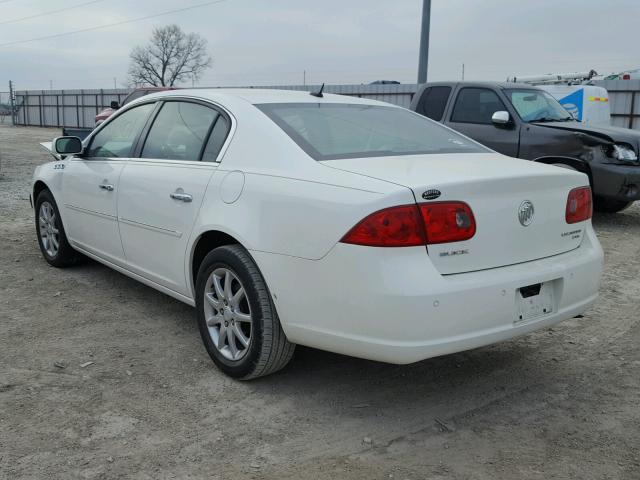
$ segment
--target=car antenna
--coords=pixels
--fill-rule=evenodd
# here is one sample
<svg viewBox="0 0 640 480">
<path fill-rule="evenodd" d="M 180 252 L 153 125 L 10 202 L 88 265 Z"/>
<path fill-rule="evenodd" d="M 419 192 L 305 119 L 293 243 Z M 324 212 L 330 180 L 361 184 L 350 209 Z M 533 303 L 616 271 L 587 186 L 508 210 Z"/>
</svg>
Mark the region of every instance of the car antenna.
<svg viewBox="0 0 640 480">
<path fill-rule="evenodd" d="M 310 95 L 321 98 L 323 98 L 323 91 L 325 84 L 323 83 L 319 90 L 316 92 L 310 92 Z"/>
</svg>

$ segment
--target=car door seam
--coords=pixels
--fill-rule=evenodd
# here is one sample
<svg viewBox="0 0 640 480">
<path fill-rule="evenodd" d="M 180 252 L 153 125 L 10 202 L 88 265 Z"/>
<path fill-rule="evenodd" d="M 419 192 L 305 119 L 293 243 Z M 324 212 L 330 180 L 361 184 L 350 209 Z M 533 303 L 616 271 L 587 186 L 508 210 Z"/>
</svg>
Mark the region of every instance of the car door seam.
<svg viewBox="0 0 640 480">
<path fill-rule="evenodd" d="M 119 209 L 120 197 L 120 193 L 121 179 L 128 164 L 126 161 L 120 170 L 117 180 L 116 185 L 116 197 L 115 202 L 118 233 L 118 238 L 119 238 L 123 254 L 123 260 L 126 264 L 128 263 L 126 250 L 125 250 L 120 228 Z"/>
</svg>

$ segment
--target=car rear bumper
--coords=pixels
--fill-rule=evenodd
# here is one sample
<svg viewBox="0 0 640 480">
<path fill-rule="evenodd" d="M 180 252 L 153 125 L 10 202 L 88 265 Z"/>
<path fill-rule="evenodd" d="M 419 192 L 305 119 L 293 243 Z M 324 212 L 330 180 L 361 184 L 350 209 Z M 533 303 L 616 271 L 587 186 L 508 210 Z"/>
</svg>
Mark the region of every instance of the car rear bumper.
<svg viewBox="0 0 640 480">
<path fill-rule="evenodd" d="M 635 166 L 600 163 L 591 163 L 593 182 L 594 194 L 600 196 L 616 200 L 630 202 L 640 200 L 640 166 Z"/>
<path fill-rule="evenodd" d="M 490 344 L 530 332 L 578 315 L 585 310 L 597 299 L 604 254 L 590 225 L 580 247 L 572 251 L 544 259 L 482 271 L 444 276 L 435 271 L 423 247 L 384 249 L 338 244 L 323 259 L 315 261 L 261 252 L 251 251 L 271 290 L 285 333 L 292 342 L 361 358 L 402 364 Z M 550 281 L 555 295 L 553 311 L 531 320 L 518 323 L 517 297 L 519 287 Z"/>
</svg>

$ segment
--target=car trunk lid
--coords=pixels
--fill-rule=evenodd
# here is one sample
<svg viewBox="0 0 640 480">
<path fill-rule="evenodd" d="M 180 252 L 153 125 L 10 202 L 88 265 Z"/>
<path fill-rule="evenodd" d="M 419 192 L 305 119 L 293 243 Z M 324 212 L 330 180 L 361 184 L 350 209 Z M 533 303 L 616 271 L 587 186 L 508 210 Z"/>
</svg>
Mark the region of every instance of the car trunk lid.
<svg viewBox="0 0 640 480">
<path fill-rule="evenodd" d="M 434 265 L 441 274 L 454 274 L 498 267 L 530 261 L 555 255 L 577 248 L 581 243 L 586 222 L 570 225 L 566 223 L 565 212 L 568 194 L 573 188 L 588 185 L 588 179 L 584 174 L 491 153 L 476 154 L 419 155 L 336 160 L 322 162 L 327 166 L 384 180 L 411 188 L 418 204 L 434 201 L 464 201 L 471 207 L 476 220 L 476 233 L 471 239 L 458 242 L 428 245 L 427 250 Z M 533 205 L 533 217 L 528 220 L 526 213 L 527 202 Z M 426 191 L 430 200 L 422 199 Z M 434 190 L 441 193 L 434 199 Z"/>
</svg>

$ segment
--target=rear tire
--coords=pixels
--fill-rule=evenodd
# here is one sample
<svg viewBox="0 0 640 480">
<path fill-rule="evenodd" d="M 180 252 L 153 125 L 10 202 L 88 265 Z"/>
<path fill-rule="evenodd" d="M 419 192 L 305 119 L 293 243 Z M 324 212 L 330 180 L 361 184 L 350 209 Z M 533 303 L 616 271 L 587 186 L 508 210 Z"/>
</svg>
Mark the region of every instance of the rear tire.
<svg viewBox="0 0 640 480">
<path fill-rule="evenodd" d="M 75 265 L 82 256 L 72 248 L 68 242 L 57 205 L 50 191 L 46 188 L 38 196 L 35 203 L 35 223 L 38 242 L 43 256 L 48 263 L 53 266 L 59 268 L 63 268 Z"/>
<path fill-rule="evenodd" d="M 594 210 L 605 213 L 617 213 L 624 210 L 630 206 L 631 206 L 633 202 L 629 202 L 611 199 L 596 196 L 594 199 Z"/>
<path fill-rule="evenodd" d="M 292 358 L 296 345 L 289 342 L 282 328 L 265 281 L 248 252 L 238 244 L 219 247 L 211 251 L 203 260 L 198 271 L 196 286 L 196 302 L 198 326 L 205 348 L 218 368 L 231 377 L 246 380 L 268 375 L 282 369 Z"/>
</svg>

